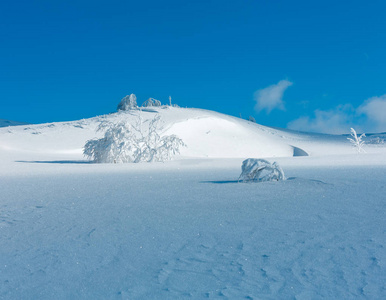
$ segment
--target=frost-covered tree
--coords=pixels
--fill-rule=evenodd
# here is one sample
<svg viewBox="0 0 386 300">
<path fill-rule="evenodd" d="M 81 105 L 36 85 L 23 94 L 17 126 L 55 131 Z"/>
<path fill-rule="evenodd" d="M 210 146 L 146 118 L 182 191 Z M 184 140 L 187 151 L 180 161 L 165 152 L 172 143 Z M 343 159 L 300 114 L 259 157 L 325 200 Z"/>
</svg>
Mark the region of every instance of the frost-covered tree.
<svg viewBox="0 0 386 300">
<path fill-rule="evenodd" d="M 97 131 L 105 131 L 104 138 L 90 140 L 85 144 L 83 153 L 88 158 L 97 163 L 131 163 L 165 161 L 170 160 L 174 155 L 179 154 L 180 147 L 185 146 L 182 140 L 175 135 L 161 135 L 162 128 L 160 124 L 160 116 L 155 116 L 152 120 L 144 121 L 139 113 L 135 124 L 131 124 L 127 121 L 123 121 L 115 123 L 107 121 L 100 124 Z"/>
<path fill-rule="evenodd" d="M 149 98 L 149 99 L 145 101 L 142 105 L 142 107 L 158 107 L 162 106 L 161 102 L 158 100 L 153 98 Z"/>
<path fill-rule="evenodd" d="M 256 182 L 271 181 L 280 181 L 286 179 L 283 171 L 281 167 L 275 162 L 272 164 L 266 160 L 262 159 L 249 158 L 243 161 L 242 166 L 242 172 L 239 178 L 239 181 L 248 182 L 252 181 Z"/>
<path fill-rule="evenodd" d="M 364 144 L 365 146 L 365 141 L 363 141 L 363 138 L 367 136 L 364 133 L 362 134 L 358 137 L 357 133 L 356 132 L 352 127 L 351 129 L 351 137 L 353 138 L 347 138 L 356 149 L 358 153 L 366 152 L 363 148 Z"/>
<path fill-rule="evenodd" d="M 117 110 L 120 111 L 125 111 L 135 109 L 137 108 L 137 99 L 134 93 L 129 95 L 125 96 L 118 105 Z"/>
<path fill-rule="evenodd" d="M 82 153 L 88 158 L 97 163 L 124 163 L 133 162 L 132 156 L 130 154 L 134 149 L 132 142 L 135 138 L 130 126 L 127 122 L 123 121 L 116 123 L 104 121 L 106 122 L 101 122 L 96 131 L 104 131 L 105 133 L 103 138 L 99 139 L 93 139 L 86 142 Z"/>
</svg>

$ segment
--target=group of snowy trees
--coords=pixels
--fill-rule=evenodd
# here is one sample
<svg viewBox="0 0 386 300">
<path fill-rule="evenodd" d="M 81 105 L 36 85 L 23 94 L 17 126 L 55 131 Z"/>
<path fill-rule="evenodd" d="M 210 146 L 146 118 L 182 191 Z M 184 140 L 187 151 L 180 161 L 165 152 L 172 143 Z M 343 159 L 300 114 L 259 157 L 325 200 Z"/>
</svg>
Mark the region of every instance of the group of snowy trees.
<svg viewBox="0 0 386 300">
<path fill-rule="evenodd" d="M 130 94 L 122 99 L 118 105 L 117 110 L 122 111 L 138 110 L 137 118 L 134 124 L 125 119 L 118 122 L 104 121 L 98 126 L 97 131 L 104 132 L 104 137 L 99 139 L 93 139 L 86 142 L 82 153 L 88 158 L 97 163 L 128 163 L 153 162 L 169 160 L 175 155 L 179 153 L 180 147 L 185 146 L 182 140 L 175 135 L 163 135 L 160 116 L 156 115 L 153 119 L 144 121 L 141 114 L 141 107 L 159 107 L 162 105 L 160 101 L 154 98 L 150 98 L 144 102 L 140 108 L 137 106 L 137 99 L 134 94 Z M 169 102 L 171 106 L 171 97 L 169 97 Z"/>
<path fill-rule="evenodd" d="M 139 108 L 137 104 L 137 98 L 135 94 L 131 94 L 129 95 L 128 95 L 123 98 L 122 99 L 118 105 L 117 110 L 120 111 L 125 111 L 137 109 Z M 143 103 L 141 107 L 161 107 L 162 105 L 161 101 L 158 100 L 153 98 L 149 98 L 144 102 Z M 171 96 L 169 96 L 169 104 L 170 106 L 179 107 L 176 105 L 172 105 L 171 98 Z"/>
</svg>

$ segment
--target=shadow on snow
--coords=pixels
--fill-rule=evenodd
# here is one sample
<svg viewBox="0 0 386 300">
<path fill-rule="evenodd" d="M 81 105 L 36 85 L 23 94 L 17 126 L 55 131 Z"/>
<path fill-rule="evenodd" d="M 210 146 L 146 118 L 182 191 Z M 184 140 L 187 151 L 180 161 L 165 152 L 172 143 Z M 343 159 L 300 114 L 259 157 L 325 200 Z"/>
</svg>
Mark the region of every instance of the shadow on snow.
<svg viewBox="0 0 386 300">
<path fill-rule="evenodd" d="M 25 163 L 50 164 L 90 164 L 94 163 L 92 161 L 84 160 L 61 160 L 57 161 L 14 161 L 17 162 L 21 163 Z"/>
<path fill-rule="evenodd" d="M 220 184 L 226 184 L 237 183 L 240 181 L 236 180 L 224 180 L 222 181 L 202 181 L 199 183 L 205 183 Z"/>
</svg>

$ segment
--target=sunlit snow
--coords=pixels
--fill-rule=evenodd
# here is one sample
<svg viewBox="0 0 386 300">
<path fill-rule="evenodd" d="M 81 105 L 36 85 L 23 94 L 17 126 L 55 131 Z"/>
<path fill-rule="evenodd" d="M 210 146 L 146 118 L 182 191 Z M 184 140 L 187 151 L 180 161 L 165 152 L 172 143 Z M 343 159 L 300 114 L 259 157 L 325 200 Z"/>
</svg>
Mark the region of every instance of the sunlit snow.
<svg viewBox="0 0 386 300">
<path fill-rule="evenodd" d="M 92 164 L 83 157 L 82 149 L 87 140 L 102 136 L 94 131 L 101 121 L 135 120 L 138 111 L 130 111 L 71 122 L 0 127 L 0 299 L 355 299 L 381 299 L 386 297 L 386 148 L 384 134 L 367 134 L 363 153 L 358 153 L 345 136 L 310 134 L 272 128 L 206 110 L 163 107 L 149 107 L 140 113 L 145 120 L 160 114 L 165 134 L 177 134 L 187 145 L 174 160 L 162 163 Z M 262 158 L 280 164 L 287 181 L 246 183 L 238 182 L 242 161 L 247 158 Z"/>
</svg>

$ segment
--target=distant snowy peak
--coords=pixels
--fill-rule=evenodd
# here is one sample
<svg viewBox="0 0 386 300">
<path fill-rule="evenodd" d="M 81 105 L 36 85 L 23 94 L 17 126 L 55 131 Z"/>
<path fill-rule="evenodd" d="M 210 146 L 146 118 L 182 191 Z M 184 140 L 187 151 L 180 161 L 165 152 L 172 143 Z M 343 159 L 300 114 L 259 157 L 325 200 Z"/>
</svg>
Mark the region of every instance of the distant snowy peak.
<svg viewBox="0 0 386 300">
<path fill-rule="evenodd" d="M 0 127 L 17 126 L 22 125 L 26 125 L 29 123 L 15 121 L 3 119 L 0 119 Z"/>
</svg>

